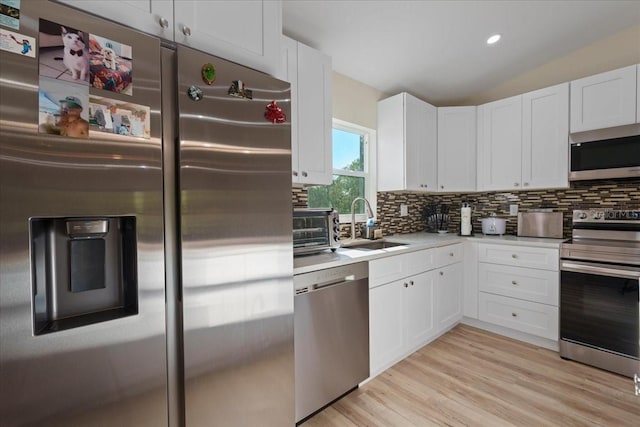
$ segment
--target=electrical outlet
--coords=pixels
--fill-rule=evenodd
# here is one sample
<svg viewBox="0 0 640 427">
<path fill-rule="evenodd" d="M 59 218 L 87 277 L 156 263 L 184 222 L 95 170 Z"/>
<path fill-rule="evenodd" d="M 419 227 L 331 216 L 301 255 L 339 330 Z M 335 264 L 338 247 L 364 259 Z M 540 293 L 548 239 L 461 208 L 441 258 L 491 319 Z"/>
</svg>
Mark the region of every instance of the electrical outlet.
<svg viewBox="0 0 640 427">
<path fill-rule="evenodd" d="M 408 205 L 402 204 L 400 208 L 400 216 L 408 216 Z"/>
<path fill-rule="evenodd" d="M 511 204 L 510 207 L 510 215 L 512 216 L 516 216 L 518 213 L 518 205 L 516 204 Z"/>
</svg>

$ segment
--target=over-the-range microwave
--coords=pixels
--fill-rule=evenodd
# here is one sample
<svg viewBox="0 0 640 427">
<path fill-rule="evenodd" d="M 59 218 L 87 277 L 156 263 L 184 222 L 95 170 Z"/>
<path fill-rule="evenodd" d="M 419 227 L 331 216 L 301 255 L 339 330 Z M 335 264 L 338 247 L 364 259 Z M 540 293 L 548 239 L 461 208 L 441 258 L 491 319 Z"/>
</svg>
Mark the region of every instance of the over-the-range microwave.
<svg viewBox="0 0 640 427">
<path fill-rule="evenodd" d="M 569 181 L 620 178 L 640 177 L 640 135 L 581 143 L 572 143 L 570 147 L 570 170 Z"/>
</svg>

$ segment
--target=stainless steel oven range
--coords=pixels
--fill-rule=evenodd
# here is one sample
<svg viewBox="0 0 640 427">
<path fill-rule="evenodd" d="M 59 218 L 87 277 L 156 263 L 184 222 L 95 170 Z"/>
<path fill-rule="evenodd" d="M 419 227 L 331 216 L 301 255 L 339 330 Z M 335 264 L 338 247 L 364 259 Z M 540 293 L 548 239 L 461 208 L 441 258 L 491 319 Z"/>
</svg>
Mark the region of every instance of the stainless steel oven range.
<svg viewBox="0 0 640 427">
<path fill-rule="evenodd" d="M 640 210 L 575 210 L 572 219 L 572 240 L 562 245 L 561 254 L 560 319 L 560 356 L 631 377 L 640 375 L 640 343 L 639 324 L 640 314 L 639 293 L 640 271 Z"/>
</svg>

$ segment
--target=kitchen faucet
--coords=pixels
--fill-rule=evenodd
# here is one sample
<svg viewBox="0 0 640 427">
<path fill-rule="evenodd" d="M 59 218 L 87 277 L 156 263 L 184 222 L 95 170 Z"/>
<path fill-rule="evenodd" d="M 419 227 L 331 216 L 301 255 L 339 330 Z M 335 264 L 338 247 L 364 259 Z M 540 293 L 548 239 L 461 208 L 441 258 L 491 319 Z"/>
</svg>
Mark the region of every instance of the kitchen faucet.
<svg viewBox="0 0 640 427">
<path fill-rule="evenodd" d="M 355 240 L 355 205 L 357 201 L 361 200 L 365 202 L 365 207 L 368 219 L 375 217 L 372 210 L 370 204 L 366 198 L 362 197 L 357 197 L 352 201 L 351 208 L 351 240 Z"/>
</svg>

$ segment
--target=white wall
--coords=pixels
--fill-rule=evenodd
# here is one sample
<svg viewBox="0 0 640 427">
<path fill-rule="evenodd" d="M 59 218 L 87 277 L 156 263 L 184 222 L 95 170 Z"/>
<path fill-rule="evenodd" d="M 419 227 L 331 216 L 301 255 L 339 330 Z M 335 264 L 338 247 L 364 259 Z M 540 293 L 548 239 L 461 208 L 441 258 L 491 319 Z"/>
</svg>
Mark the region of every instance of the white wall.
<svg viewBox="0 0 640 427">
<path fill-rule="evenodd" d="M 505 82 L 493 88 L 449 105 L 477 105 L 584 77 L 634 64 L 640 63 L 640 25 L 627 29 L 573 52 Z M 377 101 L 395 94 L 387 94 L 341 74 L 333 72 L 333 117 L 373 129 L 377 129 Z"/>
<path fill-rule="evenodd" d="M 461 101 L 459 105 L 477 105 L 542 88 L 634 64 L 640 63 L 640 25 L 629 28 L 564 56 L 516 77 L 488 90 Z"/>
<path fill-rule="evenodd" d="M 345 121 L 373 129 L 377 129 L 377 101 L 387 97 L 387 96 L 378 90 L 341 74 L 333 72 L 332 80 L 333 90 L 333 117 Z"/>
</svg>

